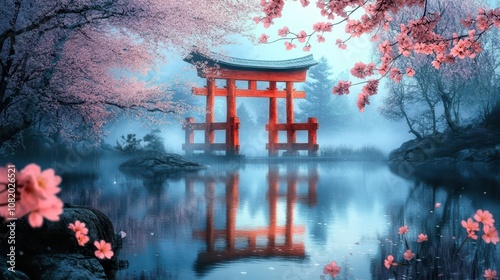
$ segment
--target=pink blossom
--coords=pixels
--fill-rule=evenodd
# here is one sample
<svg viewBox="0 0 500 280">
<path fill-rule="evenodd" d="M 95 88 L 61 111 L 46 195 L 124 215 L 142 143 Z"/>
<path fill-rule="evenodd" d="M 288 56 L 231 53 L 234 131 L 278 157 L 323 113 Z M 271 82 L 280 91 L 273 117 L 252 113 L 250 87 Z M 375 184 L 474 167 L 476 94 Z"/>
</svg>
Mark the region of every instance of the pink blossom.
<svg viewBox="0 0 500 280">
<path fill-rule="evenodd" d="M 402 75 L 399 69 L 395 68 L 392 68 L 390 71 L 390 75 L 389 73 L 390 78 L 391 78 L 396 82 L 400 82 L 402 78 Z"/>
<path fill-rule="evenodd" d="M 377 94 L 378 87 L 379 81 L 380 80 L 369 80 L 365 86 L 363 87 L 362 92 L 362 93 L 370 96 L 373 95 Z"/>
<path fill-rule="evenodd" d="M 441 207 L 441 203 L 437 202 L 435 205 L 435 208 L 440 208 Z"/>
<path fill-rule="evenodd" d="M 36 227 L 41 227 L 43 223 L 43 218 L 53 221 L 59 221 L 59 215 L 63 213 L 63 203 L 57 196 L 53 196 L 46 198 L 48 199 L 39 202 L 37 208 L 31 211 L 28 217 L 28 221 L 31 226 L 35 228 Z"/>
<path fill-rule="evenodd" d="M 369 96 L 371 96 L 367 93 L 360 93 L 359 95 L 358 93 L 357 106 L 359 108 L 360 112 L 363 112 L 365 107 L 365 106 L 370 104 L 369 100 Z"/>
<path fill-rule="evenodd" d="M 296 46 L 295 44 L 291 44 L 291 43 L 287 41 L 283 44 L 285 44 L 286 48 L 287 51 L 292 50 L 292 49 L 297 47 Z"/>
<path fill-rule="evenodd" d="M 302 7 L 305 7 L 309 5 L 310 3 L 310 1 L 306 0 L 300 0 Z"/>
<path fill-rule="evenodd" d="M 78 230 L 75 234 L 75 236 L 79 245 L 82 246 L 84 246 L 88 241 L 89 243 L 90 238 L 85 234 L 84 234 Z"/>
<path fill-rule="evenodd" d="M 317 34 L 317 41 L 320 43 L 325 42 L 325 37 L 321 35 Z"/>
<path fill-rule="evenodd" d="M 408 226 L 406 225 L 403 226 L 398 229 L 398 234 L 401 235 L 406 234 L 409 230 L 408 231 Z"/>
<path fill-rule="evenodd" d="M 103 240 L 99 241 L 101 242 L 95 241 L 94 244 L 97 249 L 95 252 L 95 255 L 97 258 L 104 259 L 104 258 L 111 259 L 114 254 L 112 250 L 111 244 Z"/>
<path fill-rule="evenodd" d="M 412 68 L 406 68 L 406 75 L 409 77 L 413 77 L 415 74 L 416 73 L 414 69 Z"/>
<path fill-rule="evenodd" d="M 87 229 L 85 223 L 83 223 L 78 220 L 76 220 L 74 224 L 72 223 L 69 224 L 68 228 L 69 228 L 75 232 L 75 233 L 80 232 L 83 234 L 88 234 L 88 227 Z"/>
<path fill-rule="evenodd" d="M 410 250 L 406 250 L 404 254 L 403 255 L 404 259 L 408 261 L 409 261 L 416 255 Z"/>
<path fill-rule="evenodd" d="M 421 233 L 418 235 L 418 239 L 417 242 L 421 243 L 427 241 L 428 241 L 428 236 L 425 234 Z"/>
<path fill-rule="evenodd" d="M 268 43 L 268 40 L 270 36 L 263 33 L 260 37 L 259 40 L 261 43 Z"/>
<path fill-rule="evenodd" d="M 330 275 L 333 278 L 337 277 L 341 270 L 341 267 L 337 265 L 335 261 L 333 261 L 329 264 L 326 264 L 324 267 L 323 273 L 326 274 Z"/>
<path fill-rule="evenodd" d="M 304 43 L 307 37 L 307 33 L 306 32 L 302 30 L 302 32 L 301 30 L 297 36 L 298 40 L 300 43 Z"/>
<path fill-rule="evenodd" d="M 343 95 L 344 94 L 349 94 L 349 87 L 351 86 L 351 82 L 349 81 L 339 81 L 337 85 L 333 87 L 333 94 Z"/>
<path fill-rule="evenodd" d="M 484 210 L 478 209 L 475 214 L 474 217 L 475 220 L 484 224 L 484 225 L 493 226 L 495 221 L 493 218 L 493 216 L 488 210 Z"/>
<path fill-rule="evenodd" d="M 482 237 L 483 240 L 487 243 L 492 243 L 496 245 L 496 243 L 500 241 L 498 234 L 498 232 L 495 227 L 490 226 L 488 225 L 484 225 L 483 228 L 484 234 Z"/>
<path fill-rule="evenodd" d="M 461 224 L 466 230 L 469 238 L 471 238 L 475 240 L 478 238 L 475 234 L 476 231 L 479 231 L 479 223 L 475 222 L 470 218 L 469 217 L 467 221 L 463 220 L 462 219 Z"/>
<path fill-rule="evenodd" d="M 311 45 L 309 44 L 303 47 L 303 51 L 308 52 L 310 51 L 311 47 Z"/>
<path fill-rule="evenodd" d="M 491 269 L 486 269 L 488 270 L 485 270 L 483 277 L 484 277 L 488 280 L 498 279 L 497 276 L 497 271 L 495 270 L 492 271 Z"/>
<path fill-rule="evenodd" d="M 332 30 L 332 25 L 328 23 L 320 22 L 313 24 L 313 30 L 317 32 L 331 32 Z"/>
<path fill-rule="evenodd" d="M 289 30 L 287 26 L 282 27 L 284 28 L 278 30 L 278 35 L 282 37 L 286 37 L 289 32 Z"/>
<path fill-rule="evenodd" d="M 255 24 L 261 23 L 260 22 L 260 18 L 258 17 L 254 17 L 253 20 Z"/>
<path fill-rule="evenodd" d="M 365 64 L 362 62 L 356 62 L 354 66 L 350 71 L 351 75 L 354 75 L 352 76 L 362 79 L 366 77 L 365 72 L 366 64 Z"/>
<path fill-rule="evenodd" d="M 20 171 L 18 178 L 18 183 L 21 187 L 20 194 L 22 202 L 29 207 L 35 208 L 39 202 L 58 193 L 61 189 L 57 186 L 61 183 L 61 177 L 55 175 L 54 169 L 47 169 L 42 172 L 40 166 L 34 164 L 30 164 Z"/>
<path fill-rule="evenodd" d="M 396 266 L 397 264 L 398 263 L 394 263 L 394 257 L 392 255 L 388 255 L 386 259 L 384 261 L 384 266 L 388 269 L 392 266 Z"/>
</svg>

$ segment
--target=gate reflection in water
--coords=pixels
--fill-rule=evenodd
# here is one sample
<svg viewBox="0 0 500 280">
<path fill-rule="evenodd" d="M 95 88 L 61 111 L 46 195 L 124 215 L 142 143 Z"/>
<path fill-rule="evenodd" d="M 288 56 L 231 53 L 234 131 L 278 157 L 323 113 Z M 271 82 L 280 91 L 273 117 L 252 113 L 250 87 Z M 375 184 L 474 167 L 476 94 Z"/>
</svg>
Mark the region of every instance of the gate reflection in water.
<svg viewBox="0 0 500 280">
<path fill-rule="evenodd" d="M 239 169 L 228 173 L 226 177 L 221 179 L 225 185 L 226 217 L 226 224 L 224 229 L 216 229 L 214 223 L 214 216 L 215 184 L 218 178 L 210 176 L 188 175 L 185 179 L 187 192 L 194 192 L 194 183 L 200 181 L 205 184 L 206 208 L 206 229 L 193 232 L 193 238 L 205 240 L 206 250 L 198 254 L 195 266 L 196 273 L 201 274 L 212 266 L 222 262 L 251 257 L 280 257 L 305 258 L 306 254 L 303 239 L 305 231 L 305 225 L 295 225 L 294 220 L 294 210 L 296 202 L 303 203 L 309 206 L 314 206 L 317 202 L 317 195 L 316 190 L 318 179 L 317 168 L 310 166 L 307 173 L 303 175 L 299 175 L 297 166 L 286 166 L 286 174 L 280 173 L 278 165 L 269 165 L 267 178 L 268 184 L 268 192 L 261 195 L 268 200 L 268 226 L 237 228 L 236 224 L 239 200 Z M 282 199 L 286 200 L 286 222 L 284 226 L 277 226 L 277 202 Z M 298 183 L 302 181 L 307 182 L 307 194 L 297 194 Z M 285 195 L 279 192 L 280 182 L 286 182 L 286 191 Z M 225 241 L 223 248 L 215 248 L 216 241 L 221 239 Z M 284 235 L 284 245 L 275 241 Z M 246 245 L 236 248 L 236 241 L 241 241 Z M 265 244 L 257 244 L 257 239 L 265 238 Z"/>
</svg>

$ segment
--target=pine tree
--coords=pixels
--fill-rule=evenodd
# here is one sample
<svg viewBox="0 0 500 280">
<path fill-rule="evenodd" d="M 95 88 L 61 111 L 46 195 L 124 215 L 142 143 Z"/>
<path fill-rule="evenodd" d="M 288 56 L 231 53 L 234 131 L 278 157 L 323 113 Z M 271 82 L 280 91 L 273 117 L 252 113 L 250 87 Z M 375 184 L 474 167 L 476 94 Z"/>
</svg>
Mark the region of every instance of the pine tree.
<svg viewBox="0 0 500 280">
<path fill-rule="evenodd" d="M 297 119 L 301 121 L 306 121 L 308 117 L 316 117 L 323 130 L 329 130 L 333 128 L 338 128 L 346 119 L 348 114 L 347 105 L 345 99 L 335 98 L 339 96 L 333 96 L 332 89 L 335 83 L 334 79 L 331 78 L 332 72 L 327 60 L 325 57 L 321 57 L 318 64 L 310 69 L 309 72 L 308 78 L 304 86 L 306 93 L 306 99 L 298 102 L 298 108 L 302 111 L 297 115 Z"/>
</svg>

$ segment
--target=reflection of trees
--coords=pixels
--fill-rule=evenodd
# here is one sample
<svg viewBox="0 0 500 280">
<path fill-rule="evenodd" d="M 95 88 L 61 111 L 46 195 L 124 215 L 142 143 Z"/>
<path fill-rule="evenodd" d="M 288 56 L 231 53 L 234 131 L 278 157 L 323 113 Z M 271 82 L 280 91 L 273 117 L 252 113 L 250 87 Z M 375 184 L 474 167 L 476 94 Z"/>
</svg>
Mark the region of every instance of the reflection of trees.
<svg viewBox="0 0 500 280">
<path fill-rule="evenodd" d="M 486 268 L 492 267 L 500 256 L 493 244 L 485 244 L 481 239 L 482 232 L 478 233 L 479 237 L 478 241 L 467 240 L 466 244 L 455 257 L 455 253 L 467 234 L 460 221 L 472 217 L 477 209 L 484 209 L 490 199 L 496 207 L 487 209 L 498 217 L 500 213 L 498 202 L 500 195 L 496 190 L 500 185 L 500 180 L 490 173 L 491 169 L 480 168 L 476 169 L 459 166 L 452 168 L 432 166 L 432 169 L 421 167 L 413 174 L 414 185 L 408 195 L 404 205 L 388 209 L 392 223 L 387 238 L 381 238 L 380 255 L 372 260 L 372 273 L 375 278 L 390 277 L 392 270 L 396 270 L 399 277 L 412 277 L 416 279 L 448 279 L 479 278 Z M 383 265 L 383 261 L 389 254 L 393 255 L 398 262 L 403 260 L 403 253 L 406 249 L 401 237 L 397 235 L 398 228 L 403 225 L 408 225 L 411 231 L 405 236 L 418 261 L 413 260 L 410 266 L 401 266 L 388 270 Z M 426 233 L 429 237 L 429 241 L 421 244 L 416 242 L 418 233 Z M 434 208 L 437 202 L 441 203 L 441 208 Z M 491 193 L 487 198 L 482 193 Z"/>
</svg>

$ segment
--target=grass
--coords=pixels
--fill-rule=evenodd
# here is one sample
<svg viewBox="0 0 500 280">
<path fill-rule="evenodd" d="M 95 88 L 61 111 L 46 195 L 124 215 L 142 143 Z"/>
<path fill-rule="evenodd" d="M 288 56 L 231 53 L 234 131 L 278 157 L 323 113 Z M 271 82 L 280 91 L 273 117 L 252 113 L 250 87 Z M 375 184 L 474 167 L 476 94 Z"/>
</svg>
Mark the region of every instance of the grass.
<svg viewBox="0 0 500 280">
<path fill-rule="evenodd" d="M 366 145 L 360 148 L 355 148 L 345 145 L 336 146 L 332 146 L 328 145 L 320 148 L 320 155 L 324 157 L 331 157 L 346 160 L 386 160 L 386 156 L 382 150 L 374 146 L 370 146 Z"/>
</svg>

